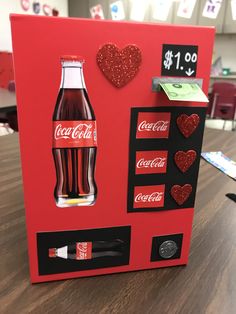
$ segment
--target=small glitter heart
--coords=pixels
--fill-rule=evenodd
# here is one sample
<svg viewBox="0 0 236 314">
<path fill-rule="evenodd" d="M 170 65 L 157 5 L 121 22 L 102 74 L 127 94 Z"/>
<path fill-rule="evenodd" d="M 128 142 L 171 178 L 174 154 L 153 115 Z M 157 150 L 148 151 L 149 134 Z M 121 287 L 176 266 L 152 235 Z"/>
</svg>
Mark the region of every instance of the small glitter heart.
<svg viewBox="0 0 236 314">
<path fill-rule="evenodd" d="M 200 119 L 198 115 L 196 114 L 192 114 L 189 116 L 185 114 L 181 114 L 177 119 L 177 123 L 178 127 L 181 132 L 186 138 L 190 137 L 197 127 L 200 121 Z"/>
<path fill-rule="evenodd" d="M 194 162 L 197 156 L 196 151 L 192 150 L 188 150 L 187 152 L 181 151 L 176 152 L 174 158 L 176 164 L 180 170 L 184 173 L 187 171 Z"/>
<path fill-rule="evenodd" d="M 100 48 L 97 54 L 97 63 L 100 69 L 104 75 L 112 84 L 118 88 L 120 88 L 124 86 L 134 78 L 138 71 L 140 67 L 142 59 L 141 50 L 135 45 L 127 45 L 124 49 L 119 49 L 115 44 L 111 43 L 107 43 Z"/>
<path fill-rule="evenodd" d="M 178 205 L 182 205 L 189 197 L 192 191 L 192 186 L 189 184 L 185 184 L 184 186 L 176 185 L 172 186 L 171 191 L 171 195 Z"/>
</svg>

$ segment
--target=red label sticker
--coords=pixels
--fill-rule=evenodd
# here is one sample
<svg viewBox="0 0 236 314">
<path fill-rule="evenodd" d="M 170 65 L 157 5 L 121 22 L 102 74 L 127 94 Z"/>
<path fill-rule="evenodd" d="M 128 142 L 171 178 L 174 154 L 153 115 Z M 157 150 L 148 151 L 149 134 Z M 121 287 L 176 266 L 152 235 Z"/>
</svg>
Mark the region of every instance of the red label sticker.
<svg viewBox="0 0 236 314">
<path fill-rule="evenodd" d="M 136 208 L 143 208 L 147 207 L 147 208 L 151 207 L 155 208 L 156 207 L 163 207 L 164 205 L 164 201 L 165 185 L 156 185 L 152 186 L 136 186 L 134 190 L 134 200 L 133 207 Z"/>
<path fill-rule="evenodd" d="M 92 147 L 97 146 L 97 138 L 96 121 L 86 120 L 82 121 L 53 121 L 53 148 L 64 148 L 85 147 Z"/>
<path fill-rule="evenodd" d="M 137 151 L 136 154 L 136 169 L 135 173 L 138 174 L 143 174 L 162 173 L 166 173 L 167 163 L 167 156 L 168 152 L 166 151 Z"/>
<path fill-rule="evenodd" d="M 91 259 L 92 257 L 92 242 L 77 242 L 76 245 L 76 259 L 79 260 Z"/>
<path fill-rule="evenodd" d="M 166 112 L 140 112 L 138 115 L 138 120 L 136 134 L 136 138 L 168 138 L 169 134 L 170 120 L 170 113 Z"/>
</svg>

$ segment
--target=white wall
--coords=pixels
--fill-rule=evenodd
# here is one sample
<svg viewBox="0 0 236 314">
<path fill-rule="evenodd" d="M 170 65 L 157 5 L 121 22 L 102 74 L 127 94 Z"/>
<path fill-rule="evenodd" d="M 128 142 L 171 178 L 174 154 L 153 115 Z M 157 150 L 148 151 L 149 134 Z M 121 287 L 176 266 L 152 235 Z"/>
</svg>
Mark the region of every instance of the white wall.
<svg viewBox="0 0 236 314">
<path fill-rule="evenodd" d="M 59 16 L 68 16 L 68 0 L 30 0 L 30 7 L 29 11 L 24 11 L 21 7 L 21 0 L 0 0 L 0 51 L 12 51 L 10 26 L 9 17 L 9 13 L 28 14 L 34 14 L 32 8 L 32 3 L 35 1 L 39 2 L 41 5 L 46 4 L 50 5 L 52 8 L 54 7 L 60 11 Z M 215 53 L 215 57 L 222 56 L 222 61 L 223 67 L 230 67 L 232 71 L 236 72 L 236 34 L 232 35 L 227 35 L 217 34 L 215 38 L 215 47 L 214 49 Z M 44 15 L 41 9 L 40 14 Z M 75 0 L 78 2 L 81 0 Z"/>
<path fill-rule="evenodd" d="M 230 70 L 236 72 L 236 34 L 231 35 L 221 34 L 217 34 L 215 38 L 214 56 L 215 58 L 221 56 L 222 58 L 222 63 L 223 67 L 232 69 Z"/>
<path fill-rule="evenodd" d="M 32 7 L 32 2 L 33 4 L 34 0 L 30 0 L 30 7 L 28 11 L 24 11 L 21 6 L 21 0 L 0 0 L 0 51 L 12 51 L 11 36 L 11 34 L 9 16 L 10 13 L 25 14 L 34 14 Z M 44 15 L 42 8 L 43 4 L 46 4 L 52 7 L 52 8 L 56 8 L 59 12 L 59 16 L 68 16 L 68 0 L 37 0 L 41 5 L 41 10 L 40 15 Z"/>
</svg>

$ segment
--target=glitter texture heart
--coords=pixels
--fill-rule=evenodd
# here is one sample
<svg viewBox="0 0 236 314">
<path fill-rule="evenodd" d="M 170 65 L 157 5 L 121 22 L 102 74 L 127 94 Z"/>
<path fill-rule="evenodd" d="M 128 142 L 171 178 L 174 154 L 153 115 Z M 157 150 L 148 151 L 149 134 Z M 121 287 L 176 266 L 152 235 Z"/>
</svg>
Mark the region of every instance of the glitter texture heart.
<svg viewBox="0 0 236 314">
<path fill-rule="evenodd" d="M 100 48 L 97 54 L 97 63 L 100 69 L 104 75 L 115 87 L 120 88 L 124 86 L 134 78 L 138 71 L 140 67 L 142 59 L 141 50 L 135 45 L 129 45 L 122 49 L 119 49 L 116 45 L 111 43 L 107 43 Z"/>
<path fill-rule="evenodd" d="M 186 138 L 190 137 L 197 127 L 200 121 L 200 119 L 198 115 L 197 114 L 193 114 L 189 116 L 185 114 L 181 114 L 177 119 L 177 123 L 178 127 L 181 132 Z"/>
<path fill-rule="evenodd" d="M 178 205 L 180 205 L 184 204 L 189 197 L 192 191 L 192 186 L 189 184 L 185 184 L 184 186 L 176 185 L 172 186 L 171 191 L 171 195 Z"/>
<path fill-rule="evenodd" d="M 196 158 L 197 153 L 193 150 L 188 150 L 187 152 L 181 151 L 176 152 L 174 158 L 176 164 L 179 169 L 184 173 L 187 171 L 194 162 Z"/>
</svg>

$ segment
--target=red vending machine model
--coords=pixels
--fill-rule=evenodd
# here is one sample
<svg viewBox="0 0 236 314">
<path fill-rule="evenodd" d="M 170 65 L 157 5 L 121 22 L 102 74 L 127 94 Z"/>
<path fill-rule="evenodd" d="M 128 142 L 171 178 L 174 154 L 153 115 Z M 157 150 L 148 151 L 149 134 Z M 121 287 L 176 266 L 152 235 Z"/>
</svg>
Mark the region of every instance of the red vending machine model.
<svg viewBox="0 0 236 314">
<path fill-rule="evenodd" d="M 12 15 L 11 19 L 21 154 L 25 201 L 31 281 L 38 282 L 187 264 L 190 245 L 195 198 L 207 100 L 207 94 L 214 36 L 214 28 L 104 21 Z"/>
</svg>

